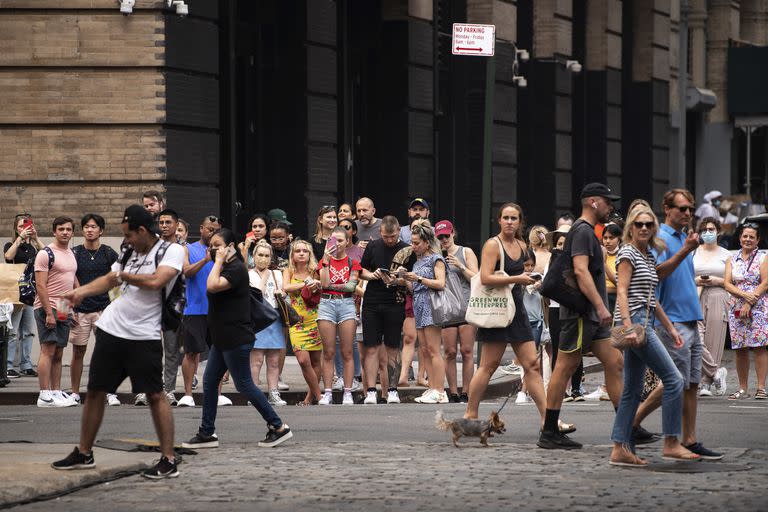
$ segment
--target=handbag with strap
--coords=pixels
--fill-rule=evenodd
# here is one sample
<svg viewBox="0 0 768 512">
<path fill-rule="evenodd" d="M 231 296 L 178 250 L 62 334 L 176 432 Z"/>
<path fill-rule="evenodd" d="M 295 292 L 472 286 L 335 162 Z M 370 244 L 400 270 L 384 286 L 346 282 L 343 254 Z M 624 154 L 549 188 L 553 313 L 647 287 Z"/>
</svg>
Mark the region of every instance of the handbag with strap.
<svg viewBox="0 0 768 512">
<path fill-rule="evenodd" d="M 292 305 L 281 295 L 275 294 L 274 297 L 277 311 L 280 315 L 281 320 L 283 324 L 288 327 L 292 326 L 301 321 L 301 317 Z M 271 271 L 276 285 L 277 281 L 274 276 L 274 271 Z"/>
<path fill-rule="evenodd" d="M 442 326 L 461 323 L 465 317 L 466 307 L 462 302 L 460 295 L 460 286 L 457 275 L 449 270 L 447 263 L 445 263 L 446 268 L 445 285 L 443 290 L 429 290 L 429 294 L 432 313 L 432 318 L 435 325 Z M 452 284 L 451 279 L 455 280 Z"/>
<path fill-rule="evenodd" d="M 573 311 L 583 314 L 587 313 L 592 306 L 590 302 L 581 291 L 577 282 L 573 266 L 573 260 L 571 256 L 571 249 L 574 230 L 579 223 L 584 223 L 579 218 L 568 233 L 563 250 L 553 249 L 549 264 L 549 268 L 543 280 L 540 292 L 542 296 L 555 301 L 561 305 Z"/>
<path fill-rule="evenodd" d="M 615 326 L 615 315 L 614 318 L 614 324 L 611 329 L 611 343 L 613 347 L 622 350 L 643 347 L 646 343 L 646 329 L 648 325 L 650 314 L 651 297 L 653 292 L 653 287 L 651 285 L 646 303 L 646 312 L 645 325 L 634 323 L 630 327 L 620 326 Z M 627 338 L 631 333 L 636 333 L 636 339 Z"/>
<path fill-rule="evenodd" d="M 479 272 L 472 277 L 470 287 L 471 287 L 470 296 L 465 316 L 465 320 L 470 324 L 480 328 L 505 328 L 513 321 L 516 311 L 511 285 L 501 286 L 487 286 L 482 284 Z M 498 237 L 494 237 L 499 247 L 499 270 L 495 271 L 495 275 L 510 277 L 504 270 L 506 255 L 502 244 Z"/>
</svg>

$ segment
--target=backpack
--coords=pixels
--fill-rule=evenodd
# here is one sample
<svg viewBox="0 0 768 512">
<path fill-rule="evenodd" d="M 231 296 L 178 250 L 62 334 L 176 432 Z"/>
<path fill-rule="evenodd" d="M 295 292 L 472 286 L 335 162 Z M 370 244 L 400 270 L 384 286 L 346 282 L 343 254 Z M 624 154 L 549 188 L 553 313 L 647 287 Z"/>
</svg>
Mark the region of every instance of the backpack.
<svg viewBox="0 0 768 512">
<path fill-rule="evenodd" d="M 18 281 L 19 291 L 19 301 L 24 304 L 29 305 L 33 305 L 36 297 L 36 280 L 34 267 L 36 256 L 28 261 L 24 270 Z M 47 246 L 42 249 L 48 254 L 49 259 L 48 270 L 51 270 L 55 261 L 55 256 L 52 250 Z"/>
<path fill-rule="evenodd" d="M 161 324 L 163 331 L 174 331 L 178 329 L 181 323 L 186 303 L 186 281 L 184 275 L 180 272 L 171 290 L 167 294 L 165 285 L 161 290 L 161 301 L 162 305 Z M 172 244 L 166 241 L 162 241 L 155 256 L 155 264 L 156 270 L 168 249 Z M 124 267 L 132 254 L 134 248 L 128 247 L 124 250 L 121 260 L 121 267 Z"/>
<path fill-rule="evenodd" d="M 541 295 L 555 301 L 573 311 L 583 314 L 587 313 L 592 306 L 590 302 L 579 288 L 573 268 L 573 260 L 570 255 L 574 229 L 583 220 L 579 219 L 575 222 L 567 235 L 563 250 L 553 249 L 548 271 L 543 280 L 540 291 Z"/>
</svg>

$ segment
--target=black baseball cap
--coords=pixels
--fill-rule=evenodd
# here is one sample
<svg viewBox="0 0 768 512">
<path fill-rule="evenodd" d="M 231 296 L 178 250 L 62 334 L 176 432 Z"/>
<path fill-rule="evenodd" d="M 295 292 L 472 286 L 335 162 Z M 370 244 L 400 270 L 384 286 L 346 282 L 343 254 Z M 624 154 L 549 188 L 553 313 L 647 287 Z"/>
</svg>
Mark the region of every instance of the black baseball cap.
<svg viewBox="0 0 768 512">
<path fill-rule="evenodd" d="M 420 205 L 425 208 L 429 210 L 429 205 L 427 201 L 424 199 L 419 197 L 412 200 L 409 206 L 409 208 L 413 208 L 415 204 L 416 205 Z"/>
<path fill-rule="evenodd" d="M 134 230 L 142 226 L 152 233 L 157 233 L 157 230 L 154 219 L 151 213 L 142 206 L 137 204 L 135 204 L 128 207 L 124 212 L 122 220 L 122 223 L 128 223 L 131 230 Z"/>
<path fill-rule="evenodd" d="M 589 197 L 602 197 L 614 201 L 620 200 L 621 197 L 613 193 L 611 189 L 606 185 L 602 183 L 592 182 L 583 187 L 580 197 L 582 199 Z"/>
</svg>

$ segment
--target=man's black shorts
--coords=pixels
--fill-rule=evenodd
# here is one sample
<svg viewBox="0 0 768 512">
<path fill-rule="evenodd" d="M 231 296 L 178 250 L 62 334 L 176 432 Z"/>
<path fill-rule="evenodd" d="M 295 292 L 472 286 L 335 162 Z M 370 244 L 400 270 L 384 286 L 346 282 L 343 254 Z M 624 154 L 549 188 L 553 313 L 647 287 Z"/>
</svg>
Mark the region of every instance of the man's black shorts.
<svg viewBox="0 0 768 512">
<path fill-rule="evenodd" d="M 199 353 L 203 353 L 207 351 L 210 343 L 207 319 L 207 315 L 189 315 L 183 317 L 179 333 L 179 342 L 183 349 L 185 354 Z"/>
<path fill-rule="evenodd" d="M 572 353 L 578 351 L 583 355 L 591 351 L 591 347 L 594 342 L 610 341 L 610 328 L 593 321 L 581 317 L 570 319 L 560 319 L 559 351 L 567 353 Z"/>
<path fill-rule="evenodd" d="M 131 381 L 133 393 L 155 393 L 163 391 L 162 361 L 163 353 L 162 342 L 158 340 L 129 340 L 117 337 L 105 332 L 98 328 L 95 337 L 95 344 L 91 359 L 89 374 L 88 390 L 113 393 L 127 376 Z"/>
<path fill-rule="evenodd" d="M 363 344 L 367 347 L 373 347 L 381 344 L 382 340 L 387 347 L 394 348 L 399 348 L 403 322 L 405 318 L 405 311 L 404 304 L 393 304 L 367 305 L 364 300 L 361 316 L 363 328 Z"/>
</svg>

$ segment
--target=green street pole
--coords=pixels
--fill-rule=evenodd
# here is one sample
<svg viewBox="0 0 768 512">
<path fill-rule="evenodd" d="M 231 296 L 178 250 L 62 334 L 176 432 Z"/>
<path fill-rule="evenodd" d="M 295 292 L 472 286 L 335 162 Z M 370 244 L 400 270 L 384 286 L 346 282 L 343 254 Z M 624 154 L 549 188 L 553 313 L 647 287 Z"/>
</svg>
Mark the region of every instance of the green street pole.
<svg viewBox="0 0 768 512">
<path fill-rule="evenodd" d="M 494 95 L 495 89 L 495 57 L 488 57 L 486 65 L 485 101 L 483 135 L 483 158 L 482 181 L 481 208 L 481 246 L 490 236 L 491 196 L 492 179 L 493 127 Z"/>
</svg>

